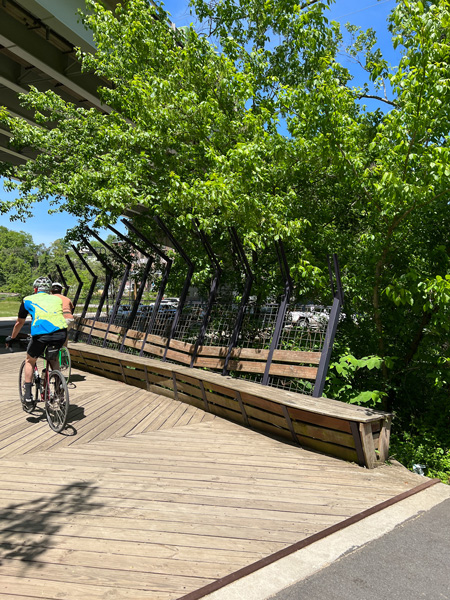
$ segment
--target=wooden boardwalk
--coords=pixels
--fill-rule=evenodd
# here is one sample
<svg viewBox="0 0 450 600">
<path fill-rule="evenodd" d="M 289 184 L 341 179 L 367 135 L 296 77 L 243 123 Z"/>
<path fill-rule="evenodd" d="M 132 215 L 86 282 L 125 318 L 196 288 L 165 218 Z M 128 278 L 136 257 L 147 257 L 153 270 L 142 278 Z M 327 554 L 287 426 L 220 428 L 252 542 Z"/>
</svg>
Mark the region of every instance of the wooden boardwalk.
<svg viewBox="0 0 450 600">
<path fill-rule="evenodd" d="M 3 382 L 0 403 L 0 600 L 26 598 L 106 600 L 167 600 L 202 594 L 202 588 L 349 518 L 422 484 L 425 480 L 400 467 L 386 466 L 371 470 L 295 447 L 223 420 L 191 406 L 91 374 L 76 371 L 71 396 L 70 428 L 62 436 L 51 432 L 45 420 L 22 412 L 18 399 L 17 376 L 24 353 L 0 354 L 0 372 Z"/>
</svg>

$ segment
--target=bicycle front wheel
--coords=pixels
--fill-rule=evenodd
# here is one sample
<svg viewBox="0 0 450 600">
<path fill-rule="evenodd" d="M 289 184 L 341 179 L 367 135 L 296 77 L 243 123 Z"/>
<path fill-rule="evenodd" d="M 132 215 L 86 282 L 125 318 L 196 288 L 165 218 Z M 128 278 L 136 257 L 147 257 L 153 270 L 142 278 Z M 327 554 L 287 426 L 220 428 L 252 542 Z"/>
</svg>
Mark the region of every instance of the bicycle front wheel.
<svg viewBox="0 0 450 600">
<path fill-rule="evenodd" d="M 60 432 L 65 428 L 67 421 L 69 409 L 69 395 L 66 380 L 59 370 L 54 370 L 49 374 L 48 385 L 46 395 L 45 407 L 47 420 L 51 429 L 56 432 Z"/>
<path fill-rule="evenodd" d="M 59 354 L 60 370 L 65 379 L 68 384 L 69 382 L 71 371 L 71 359 L 69 349 L 65 346 L 61 346 Z"/>
<path fill-rule="evenodd" d="M 25 367 L 26 361 L 23 361 L 20 368 L 19 375 L 19 392 L 20 398 L 24 411 L 28 413 L 32 413 L 36 406 L 36 403 L 38 399 L 39 390 L 36 384 L 34 377 L 34 371 L 33 374 L 31 390 L 31 397 L 34 398 L 34 401 L 29 403 L 25 403 Z"/>
</svg>

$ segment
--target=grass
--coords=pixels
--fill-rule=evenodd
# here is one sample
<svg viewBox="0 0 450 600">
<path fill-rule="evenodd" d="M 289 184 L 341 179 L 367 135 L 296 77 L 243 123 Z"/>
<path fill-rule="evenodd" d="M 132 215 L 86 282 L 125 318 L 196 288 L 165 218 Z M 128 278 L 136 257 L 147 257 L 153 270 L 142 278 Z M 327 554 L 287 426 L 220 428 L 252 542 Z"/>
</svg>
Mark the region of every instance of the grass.
<svg viewBox="0 0 450 600">
<path fill-rule="evenodd" d="M 11 298 L 9 297 L 5 298 L 0 297 L 0 317 L 17 317 L 18 311 L 21 303 L 19 299 L 15 298 Z"/>
</svg>

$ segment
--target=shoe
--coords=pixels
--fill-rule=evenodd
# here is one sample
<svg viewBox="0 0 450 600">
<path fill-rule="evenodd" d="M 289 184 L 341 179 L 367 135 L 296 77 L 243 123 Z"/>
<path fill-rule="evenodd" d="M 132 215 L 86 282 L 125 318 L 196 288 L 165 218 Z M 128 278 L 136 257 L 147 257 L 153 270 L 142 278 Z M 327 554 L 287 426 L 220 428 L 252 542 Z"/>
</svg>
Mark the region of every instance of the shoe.
<svg viewBox="0 0 450 600">
<path fill-rule="evenodd" d="M 60 401 L 58 397 L 52 397 L 52 394 L 48 402 L 48 406 L 53 410 L 59 410 L 60 408 Z"/>
<path fill-rule="evenodd" d="M 35 406 L 35 403 L 33 399 L 31 398 L 24 398 L 22 404 L 23 410 L 28 413 L 30 413 L 34 410 Z"/>
</svg>

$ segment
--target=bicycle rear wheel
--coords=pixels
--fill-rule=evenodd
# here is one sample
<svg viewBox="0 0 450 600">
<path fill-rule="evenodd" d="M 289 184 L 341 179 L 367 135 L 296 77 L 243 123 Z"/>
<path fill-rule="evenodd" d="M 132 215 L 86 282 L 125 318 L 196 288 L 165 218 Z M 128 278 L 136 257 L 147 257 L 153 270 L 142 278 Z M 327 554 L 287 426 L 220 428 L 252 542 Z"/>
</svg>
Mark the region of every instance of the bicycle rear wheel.
<svg viewBox="0 0 450 600">
<path fill-rule="evenodd" d="M 34 371 L 33 373 L 31 391 L 31 397 L 34 398 L 34 401 L 30 403 L 25 403 L 25 367 L 26 361 L 23 361 L 20 368 L 19 375 L 19 392 L 20 398 L 22 405 L 24 411 L 28 413 L 32 413 L 35 409 L 38 398 L 39 390 L 36 384 L 34 377 Z"/>
<path fill-rule="evenodd" d="M 67 383 L 69 383 L 70 376 L 71 372 L 71 360 L 70 353 L 67 347 L 63 346 L 60 349 L 59 354 L 60 370 L 62 374 L 65 378 Z"/>
<path fill-rule="evenodd" d="M 60 432 L 65 428 L 67 421 L 69 409 L 69 395 L 66 380 L 59 370 L 53 370 L 49 375 L 48 385 L 46 393 L 45 409 L 48 423 L 52 430 L 56 432 Z"/>
</svg>

